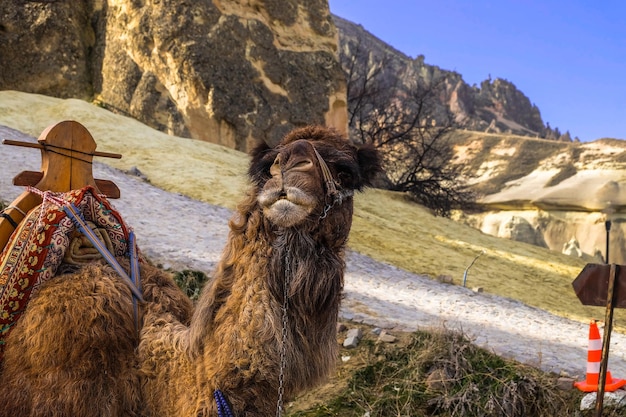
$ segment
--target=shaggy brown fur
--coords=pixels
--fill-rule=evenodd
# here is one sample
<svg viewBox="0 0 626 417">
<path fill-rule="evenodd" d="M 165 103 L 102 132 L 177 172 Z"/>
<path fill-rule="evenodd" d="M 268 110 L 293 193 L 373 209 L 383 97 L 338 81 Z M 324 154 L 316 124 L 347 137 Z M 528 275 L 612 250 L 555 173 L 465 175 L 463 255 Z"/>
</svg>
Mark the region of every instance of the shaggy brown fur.
<svg viewBox="0 0 626 417">
<path fill-rule="evenodd" d="M 60 275 L 48 281 L 30 301 L 27 311 L 7 339 L 5 356 L 0 373 L 0 417 L 38 416 L 55 417 L 84 416 L 145 416 L 136 351 L 138 340 L 130 290 L 110 266 L 93 263 L 75 273 Z M 158 269 L 148 265 L 141 265 L 144 299 L 167 310 L 182 322 L 189 322 L 193 305 L 180 291 L 170 277 Z M 128 263 L 124 260 L 119 261 L 128 270 Z"/>
<path fill-rule="evenodd" d="M 370 147 L 357 149 L 334 131 L 314 126 L 291 132 L 275 150 L 262 146 L 253 151 L 249 174 L 254 185 L 230 222 L 231 233 L 214 279 L 203 292 L 188 328 L 161 314 L 147 310 L 140 349 L 140 360 L 147 375 L 146 403 L 156 416 L 217 416 L 216 408 L 211 396 L 215 388 L 224 391 L 236 416 L 267 416 L 276 414 L 279 385 L 283 292 L 288 281 L 288 318 L 285 379 L 285 401 L 322 381 L 332 369 L 337 355 L 336 326 L 343 284 L 344 264 L 343 255 L 351 224 L 353 205 L 351 192 L 369 184 L 380 168 L 378 154 Z M 331 171 L 344 200 L 335 204 L 322 220 L 325 206 L 331 203 L 313 146 L 319 152 Z"/>
<path fill-rule="evenodd" d="M 284 401 L 323 380 L 331 370 L 337 355 L 336 328 L 345 267 L 343 255 L 351 224 L 353 207 L 352 192 L 370 184 L 380 167 L 379 156 L 372 147 L 356 148 L 335 131 L 319 127 L 307 127 L 292 132 L 274 149 L 262 145 L 253 151 L 249 173 L 253 186 L 230 222 L 231 232 L 213 281 L 205 288 L 189 322 L 188 301 L 162 273 L 141 272 L 144 285 L 144 322 L 138 349 L 138 355 L 134 355 L 135 341 L 130 293 L 107 267 L 92 266 L 66 280 L 52 280 L 36 295 L 7 342 L 5 369 L 0 376 L 4 389 L 0 396 L 0 416 L 36 415 L 41 416 L 97 416 L 138 415 L 182 417 L 218 416 L 212 392 L 218 388 L 226 394 L 235 416 L 267 416 L 276 414 L 278 396 L 283 324 L 283 293 L 288 292 L 284 385 Z M 333 184 L 325 182 L 315 148 L 332 172 Z"/>
</svg>

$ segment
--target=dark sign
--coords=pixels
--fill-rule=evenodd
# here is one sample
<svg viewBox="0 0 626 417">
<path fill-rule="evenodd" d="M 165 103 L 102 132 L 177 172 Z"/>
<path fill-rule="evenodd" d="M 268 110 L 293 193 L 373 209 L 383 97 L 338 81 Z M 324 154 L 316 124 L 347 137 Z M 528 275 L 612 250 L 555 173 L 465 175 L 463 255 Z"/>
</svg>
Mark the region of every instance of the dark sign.
<svg viewBox="0 0 626 417">
<path fill-rule="evenodd" d="M 611 266 L 606 264 L 587 264 L 572 283 L 575 293 L 583 305 L 594 306 L 607 306 L 607 298 Z M 616 264 L 616 274 L 614 286 L 613 307 L 618 308 L 626 308 L 626 268 Z"/>
</svg>

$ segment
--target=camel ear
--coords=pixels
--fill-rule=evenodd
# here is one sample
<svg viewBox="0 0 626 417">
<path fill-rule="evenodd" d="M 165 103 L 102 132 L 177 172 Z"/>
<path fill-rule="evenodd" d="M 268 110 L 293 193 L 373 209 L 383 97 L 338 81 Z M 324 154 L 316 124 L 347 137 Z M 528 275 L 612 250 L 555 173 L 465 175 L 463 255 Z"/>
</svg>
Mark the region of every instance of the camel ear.
<svg viewBox="0 0 626 417">
<path fill-rule="evenodd" d="M 383 171 L 382 166 L 382 160 L 380 152 L 371 144 L 366 144 L 359 147 L 357 151 L 357 155 L 360 172 L 363 180 L 363 186 L 372 186 L 377 175 Z"/>
<path fill-rule="evenodd" d="M 273 150 L 263 141 L 255 146 L 250 152 L 251 160 L 248 171 L 249 178 L 257 185 L 261 185 L 270 178 L 269 170 L 273 162 L 275 157 L 271 155 Z"/>
</svg>

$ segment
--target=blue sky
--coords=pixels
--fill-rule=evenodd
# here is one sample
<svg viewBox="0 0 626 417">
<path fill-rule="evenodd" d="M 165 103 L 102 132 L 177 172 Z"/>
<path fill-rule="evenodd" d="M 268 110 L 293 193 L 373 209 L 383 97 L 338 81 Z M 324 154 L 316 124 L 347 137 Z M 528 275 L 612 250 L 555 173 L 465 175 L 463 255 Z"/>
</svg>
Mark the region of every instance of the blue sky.
<svg viewBox="0 0 626 417">
<path fill-rule="evenodd" d="M 428 0 L 328 0 L 332 13 L 358 24 L 380 39 L 413 58 L 420 54 L 425 56 L 425 63 L 458 72 L 469 85 L 478 84 L 489 77 L 508 79 L 539 108 L 544 121 L 585 141 L 608 137 L 626 139 L 626 1 L 618 0 L 593 1 L 531 0 L 522 1 L 504 0 Z"/>
</svg>

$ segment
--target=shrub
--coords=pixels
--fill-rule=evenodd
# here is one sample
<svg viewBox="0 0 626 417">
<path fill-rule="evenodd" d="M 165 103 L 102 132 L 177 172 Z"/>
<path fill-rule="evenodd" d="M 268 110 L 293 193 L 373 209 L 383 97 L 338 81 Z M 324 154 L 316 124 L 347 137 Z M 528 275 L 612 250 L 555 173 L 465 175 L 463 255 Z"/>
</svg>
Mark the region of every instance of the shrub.
<svg viewBox="0 0 626 417">
<path fill-rule="evenodd" d="M 464 416 L 499 416 L 514 417 L 521 416 L 552 417 L 576 414 L 581 394 L 576 391 L 561 391 L 555 386 L 556 376 L 500 357 L 474 345 L 463 334 L 443 329 L 432 333 L 420 331 L 412 334 L 407 346 L 384 345 L 366 341 L 361 348 L 367 350 L 365 364 L 353 372 L 345 388 L 332 391 L 333 396 L 322 404 L 308 410 L 295 412 L 290 415 L 299 417 L 348 416 L 360 417 L 366 415 L 373 417 L 406 416 Z"/>
</svg>

